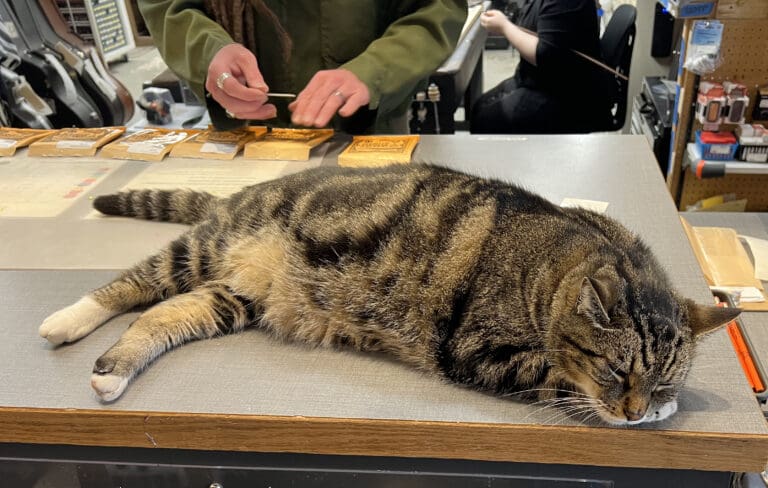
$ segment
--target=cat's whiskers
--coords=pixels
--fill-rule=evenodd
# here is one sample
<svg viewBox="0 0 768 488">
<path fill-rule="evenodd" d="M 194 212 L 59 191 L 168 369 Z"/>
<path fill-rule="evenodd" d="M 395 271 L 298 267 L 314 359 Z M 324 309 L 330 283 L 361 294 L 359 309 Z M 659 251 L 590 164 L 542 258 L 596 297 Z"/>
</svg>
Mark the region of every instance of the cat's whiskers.
<svg viewBox="0 0 768 488">
<path fill-rule="evenodd" d="M 578 414 L 589 412 L 594 412 L 594 405 L 590 403 L 589 404 L 575 405 L 567 407 L 561 407 L 552 415 L 543 421 L 543 423 L 557 425 L 567 420 L 575 419 Z"/>
<path fill-rule="evenodd" d="M 559 392 L 566 393 L 570 395 L 578 395 L 588 397 L 589 395 L 580 392 L 576 392 L 571 390 L 554 388 L 530 388 L 532 389 L 521 390 L 503 394 L 499 395 L 502 397 L 509 397 L 518 395 L 522 395 L 527 393 L 538 392 Z"/>
<path fill-rule="evenodd" d="M 565 412 L 567 417 L 570 411 L 574 411 L 578 409 L 586 411 L 591 409 L 594 410 L 596 406 L 595 399 L 591 398 L 567 397 L 562 398 L 546 399 L 534 403 L 531 405 L 541 405 L 541 407 L 534 410 L 525 417 L 526 420 L 533 415 L 536 415 L 545 410 L 552 409 L 556 411 L 555 415 L 545 419 L 543 423 L 549 423 L 553 419 L 557 418 Z"/>
<path fill-rule="evenodd" d="M 582 424 L 600 417 L 600 410 L 608 410 L 607 406 L 604 401 L 591 397 L 589 398 L 570 398 L 568 402 L 557 404 L 546 405 L 535 412 L 540 412 L 549 406 L 553 406 L 557 407 L 558 412 L 543 421 L 545 423 L 561 423 L 569 419 L 575 419 L 579 416 L 589 412 L 586 418 L 578 419 Z"/>
</svg>

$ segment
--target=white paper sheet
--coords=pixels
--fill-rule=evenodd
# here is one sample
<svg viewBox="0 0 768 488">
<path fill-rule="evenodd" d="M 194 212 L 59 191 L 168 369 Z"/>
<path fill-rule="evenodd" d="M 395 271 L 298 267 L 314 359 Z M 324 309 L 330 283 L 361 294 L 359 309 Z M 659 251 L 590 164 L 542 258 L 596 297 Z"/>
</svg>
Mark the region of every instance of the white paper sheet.
<svg viewBox="0 0 768 488">
<path fill-rule="evenodd" d="M 208 192 L 219 197 L 226 197 L 240 190 L 244 187 L 279 177 L 286 169 L 289 164 L 297 164 L 280 161 L 267 161 L 249 162 L 238 160 L 221 162 L 217 161 L 189 161 L 167 160 L 167 161 L 149 166 L 124 186 L 123 190 L 140 189 L 163 189 L 167 190 L 182 188 Z"/>
<path fill-rule="evenodd" d="M 11 158 L 7 160 L 0 160 L 0 217 L 25 217 L 40 218 L 57 216 L 69 207 L 95 184 L 124 163 L 111 160 L 92 161 L 88 162 L 62 161 L 54 159 L 36 160 Z"/>
<path fill-rule="evenodd" d="M 596 212 L 601 214 L 605 212 L 608 207 L 609 203 L 607 202 L 582 199 L 570 198 L 564 198 L 559 206 L 565 207 L 578 208 L 582 208 Z"/>
<path fill-rule="evenodd" d="M 762 281 L 768 281 L 768 241 L 748 236 L 740 235 L 739 237 L 747 242 L 749 246 L 754 259 L 755 277 L 756 278 Z"/>
</svg>

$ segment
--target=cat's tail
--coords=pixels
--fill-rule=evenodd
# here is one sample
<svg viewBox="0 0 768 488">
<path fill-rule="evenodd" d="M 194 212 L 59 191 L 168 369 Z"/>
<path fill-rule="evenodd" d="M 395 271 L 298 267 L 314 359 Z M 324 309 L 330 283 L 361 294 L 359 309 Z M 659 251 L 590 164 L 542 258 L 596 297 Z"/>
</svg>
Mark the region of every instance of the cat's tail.
<svg viewBox="0 0 768 488">
<path fill-rule="evenodd" d="M 194 224 L 204 219 L 215 205 L 218 198 L 208 193 L 189 190 L 131 190 L 114 194 L 98 196 L 93 203 L 94 208 L 106 215 L 124 216 L 150 220 L 188 224 Z"/>
</svg>

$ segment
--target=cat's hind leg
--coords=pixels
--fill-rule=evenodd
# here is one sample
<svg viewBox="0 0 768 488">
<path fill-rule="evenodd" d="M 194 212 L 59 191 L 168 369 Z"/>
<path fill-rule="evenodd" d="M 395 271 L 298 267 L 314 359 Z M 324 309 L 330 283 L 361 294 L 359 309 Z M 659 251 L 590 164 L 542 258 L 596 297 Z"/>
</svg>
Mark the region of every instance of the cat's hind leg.
<svg viewBox="0 0 768 488">
<path fill-rule="evenodd" d="M 156 302 L 162 298 L 166 288 L 159 285 L 153 267 L 153 257 L 126 272 L 110 283 L 89 293 L 73 304 L 55 312 L 46 318 L 39 328 L 39 335 L 56 345 L 68 342 L 73 342 L 85 336 L 116 315 L 126 312 L 137 306 Z"/>
<path fill-rule="evenodd" d="M 193 263 L 197 261 L 191 253 L 197 249 L 188 233 L 175 241 L 169 247 L 129 269 L 112 282 L 82 297 L 79 301 L 52 314 L 45 319 L 39 328 L 39 334 L 55 345 L 78 340 L 91 332 L 111 318 L 128 311 L 137 306 L 150 305 L 177 293 L 187 291 L 203 280 L 194 270 Z"/>
<path fill-rule="evenodd" d="M 142 314 L 113 346 L 96 361 L 90 384 L 103 401 L 113 401 L 121 395 L 131 379 L 156 358 L 168 350 L 192 340 L 207 338 L 232 332 L 238 332 L 255 321 L 260 312 L 258 305 L 248 298 L 236 294 L 224 285 L 213 284 L 200 287 L 190 292 L 175 296 L 154 306 Z"/>
</svg>

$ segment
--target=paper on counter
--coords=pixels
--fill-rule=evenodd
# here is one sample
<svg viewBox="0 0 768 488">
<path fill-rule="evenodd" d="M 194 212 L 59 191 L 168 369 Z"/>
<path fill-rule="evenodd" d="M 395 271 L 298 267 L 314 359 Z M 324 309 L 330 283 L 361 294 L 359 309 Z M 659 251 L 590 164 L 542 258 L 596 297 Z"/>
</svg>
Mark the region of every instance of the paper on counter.
<svg viewBox="0 0 768 488">
<path fill-rule="evenodd" d="M 768 281 L 768 241 L 748 236 L 740 235 L 739 237 L 745 241 L 749 246 L 754 259 L 755 275 L 756 278 L 762 281 Z"/>
<path fill-rule="evenodd" d="M 0 217 L 42 218 L 55 217 L 72 205 L 75 201 L 123 163 L 119 161 L 79 162 L 70 159 L 63 161 L 38 160 L 22 158 L 15 158 L 0 164 Z"/>
<path fill-rule="evenodd" d="M 569 208 L 583 208 L 601 214 L 605 212 L 609 206 L 609 202 L 582 199 L 570 198 L 564 198 L 559 206 Z"/>
<path fill-rule="evenodd" d="M 724 292 L 736 297 L 737 303 L 758 303 L 766 301 L 764 296 L 761 290 L 755 287 L 718 286 L 710 286 L 710 290 Z"/>
</svg>

